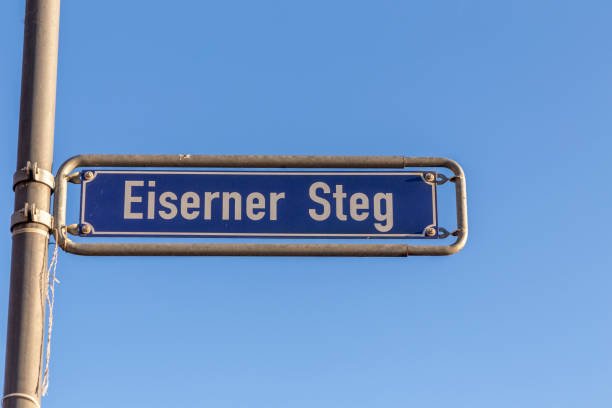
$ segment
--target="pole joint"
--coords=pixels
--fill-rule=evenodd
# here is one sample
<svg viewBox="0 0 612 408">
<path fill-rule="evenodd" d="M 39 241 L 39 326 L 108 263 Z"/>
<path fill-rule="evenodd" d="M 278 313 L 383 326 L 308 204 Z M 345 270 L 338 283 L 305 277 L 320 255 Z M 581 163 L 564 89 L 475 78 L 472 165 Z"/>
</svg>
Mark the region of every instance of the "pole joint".
<svg viewBox="0 0 612 408">
<path fill-rule="evenodd" d="M 5 401 L 11 398 L 20 398 L 28 400 L 33 403 L 36 407 L 37 408 L 41 408 L 39 401 L 34 397 L 31 395 L 24 393 L 10 393 L 12 394 L 7 394 L 1 399 L 2 403 L 2 407 L 4 405 L 4 401 Z"/>
</svg>

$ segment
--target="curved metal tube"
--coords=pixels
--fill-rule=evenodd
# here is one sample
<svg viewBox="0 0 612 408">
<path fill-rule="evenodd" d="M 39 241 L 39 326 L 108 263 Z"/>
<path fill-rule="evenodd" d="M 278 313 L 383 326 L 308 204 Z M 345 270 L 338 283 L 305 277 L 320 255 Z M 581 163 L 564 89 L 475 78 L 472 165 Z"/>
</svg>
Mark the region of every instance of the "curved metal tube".
<svg viewBox="0 0 612 408">
<path fill-rule="evenodd" d="M 460 165 L 451 159 L 430 157 L 378 156 L 285 156 L 225 155 L 131 155 L 99 154 L 74 156 L 63 163 L 57 172 L 54 202 L 54 214 L 56 223 L 55 236 L 59 246 L 67 252 L 80 255 L 111 256 L 336 256 L 369 257 L 405 257 L 411 255 L 449 255 L 460 251 L 465 245 L 468 233 L 465 176 Z M 262 168 L 394 168 L 417 167 L 445 167 L 454 173 L 453 182 L 455 183 L 458 233 L 456 242 L 447 246 L 392 244 L 234 244 L 212 243 L 75 243 L 69 239 L 66 224 L 66 206 L 68 177 L 74 169 L 85 166 L 106 167 L 151 167 Z"/>
</svg>

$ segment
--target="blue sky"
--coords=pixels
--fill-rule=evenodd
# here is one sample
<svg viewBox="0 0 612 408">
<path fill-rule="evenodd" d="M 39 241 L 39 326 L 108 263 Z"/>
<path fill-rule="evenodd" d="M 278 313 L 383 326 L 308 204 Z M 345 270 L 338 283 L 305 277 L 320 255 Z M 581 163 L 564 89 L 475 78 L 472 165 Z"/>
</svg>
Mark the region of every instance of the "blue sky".
<svg viewBox="0 0 612 408">
<path fill-rule="evenodd" d="M 611 147 L 612 57 L 610 49 L 612 5 L 602 1 L 390 1 L 228 2 L 103 1 L 62 3 L 54 170 L 71 155 L 86 153 L 302 154 L 444 156 L 460 161 L 467 175 L 470 235 L 466 249 L 452 257 L 395 259 L 89 258 L 60 253 L 49 395 L 42 402 L 47 407 L 73 406 L 356 407 L 608 407 L 612 401 L 611 257 L 609 243 L 611 193 L 606 180 Z M 1 162 L 5 188 L 0 196 L 6 221 L 12 212 L 11 178 L 15 168 L 23 29 L 24 1 L 5 3 L 0 14 L 0 132 L 5 142 Z M 4 345 L 10 257 L 8 221 L 0 253 L 5 272 L 0 282 L 0 343 Z M 443 225 L 454 220 L 448 212 L 441 215 Z"/>
</svg>

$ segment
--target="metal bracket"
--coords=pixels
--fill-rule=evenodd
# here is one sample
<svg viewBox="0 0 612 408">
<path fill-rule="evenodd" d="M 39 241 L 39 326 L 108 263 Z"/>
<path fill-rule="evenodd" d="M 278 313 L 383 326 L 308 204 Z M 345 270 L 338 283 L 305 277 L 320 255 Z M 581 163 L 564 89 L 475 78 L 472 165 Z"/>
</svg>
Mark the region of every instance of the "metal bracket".
<svg viewBox="0 0 612 408">
<path fill-rule="evenodd" d="M 441 173 L 437 173 L 437 177 L 436 182 L 437 185 L 442 185 L 449 181 L 454 183 L 458 181 L 459 180 L 461 176 L 455 175 L 448 177 L 445 175 Z"/>
<path fill-rule="evenodd" d="M 54 219 L 51 214 L 43 210 L 36 208 L 36 204 L 27 203 L 26 201 L 24 208 L 13 213 L 11 217 L 11 223 L 10 230 L 12 231 L 16 225 L 24 223 L 36 223 L 41 224 L 47 227 L 50 231 L 53 230 L 54 223 Z"/>
<path fill-rule="evenodd" d="M 447 238 L 449 236 L 459 236 L 460 233 L 459 230 L 454 230 L 453 232 L 449 232 L 449 231 L 442 227 L 438 227 L 438 237 L 441 239 Z"/>
<path fill-rule="evenodd" d="M 66 227 L 66 231 L 70 234 L 75 236 L 79 236 L 80 234 L 80 225 L 78 224 L 71 224 L 67 226 Z"/>
<path fill-rule="evenodd" d="M 74 184 L 80 184 L 82 183 L 81 174 L 80 172 L 76 172 L 67 176 L 67 181 Z"/>
<path fill-rule="evenodd" d="M 38 167 L 37 163 L 32 164 L 29 160 L 25 167 L 21 169 L 16 171 L 13 176 L 13 191 L 18 184 L 30 182 L 38 182 L 46 185 L 53 191 L 55 187 L 55 179 L 54 175 L 50 172 L 44 169 Z"/>
<path fill-rule="evenodd" d="M 93 256 L 311 256 L 402 257 L 418 255 L 436 256 L 453 254 L 460 251 L 466 243 L 468 234 L 466 189 L 464 173 L 460 165 L 451 159 L 434 157 L 379 156 L 272 156 L 238 155 L 227 156 L 211 155 L 81 155 L 70 158 L 60 166 L 56 178 L 57 189 L 54 196 L 54 212 L 57 224 L 56 237 L 59 246 L 69 253 Z M 66 234 L 78 232 L 74 225 L 66 226 L 67 183 L 77 181 L 73 170 L 83 166 L 96 167 L 140 167 L 223 168 L 307 168 L 388 169 L 445 167 L 455 174 L 444 181 L 453 181 L 455 185 L 457 228 L 457 240 L 449 245 L 366 244 L 286 244 L 180 243 L 89 243 L 73 242 Z"/>
</svg>

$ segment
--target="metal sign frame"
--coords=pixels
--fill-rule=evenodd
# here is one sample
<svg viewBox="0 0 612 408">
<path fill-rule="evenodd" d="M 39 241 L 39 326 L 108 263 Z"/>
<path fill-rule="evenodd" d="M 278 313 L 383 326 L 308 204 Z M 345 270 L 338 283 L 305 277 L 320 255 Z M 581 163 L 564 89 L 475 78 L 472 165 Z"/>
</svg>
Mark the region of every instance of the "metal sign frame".
<svg viewBox="0 0 612 408">
<path fill-rule="evenodd" d="M 350 257 L 402 257 L 420 255 L 438 256 L 455 254 L 463 248 L 468 237 L 467 206 L 465 176 L 460 165 L 451 159 L 432 157 L 377 156 L 286 156 L 232 155 L 153 155 L 98 154 L 75 156 L 64 162 L 57 172 L 54 202 L 54 213 L 55 221 L 54 234 L 58 244 L 64 251 L 78 255 L 99 256 L 327 256 Z M 385 169 L 442 167 L 453 171 L 453 176 L 447 179 L 441 175 L 438 185 L 450 180 L 455 184 L 456 202 L 457 230 L 450 234 L 458 237 L 453 244 L 444 246 L 396 244 L 308 244 L 194 243 L 78 243 L 69 239 L 66 218 L 67 184 L 76 178 L 72 172 L 77 168 L 86 166 L 98 167 L 197 168 L 308 168 Z"/>
</svg>

